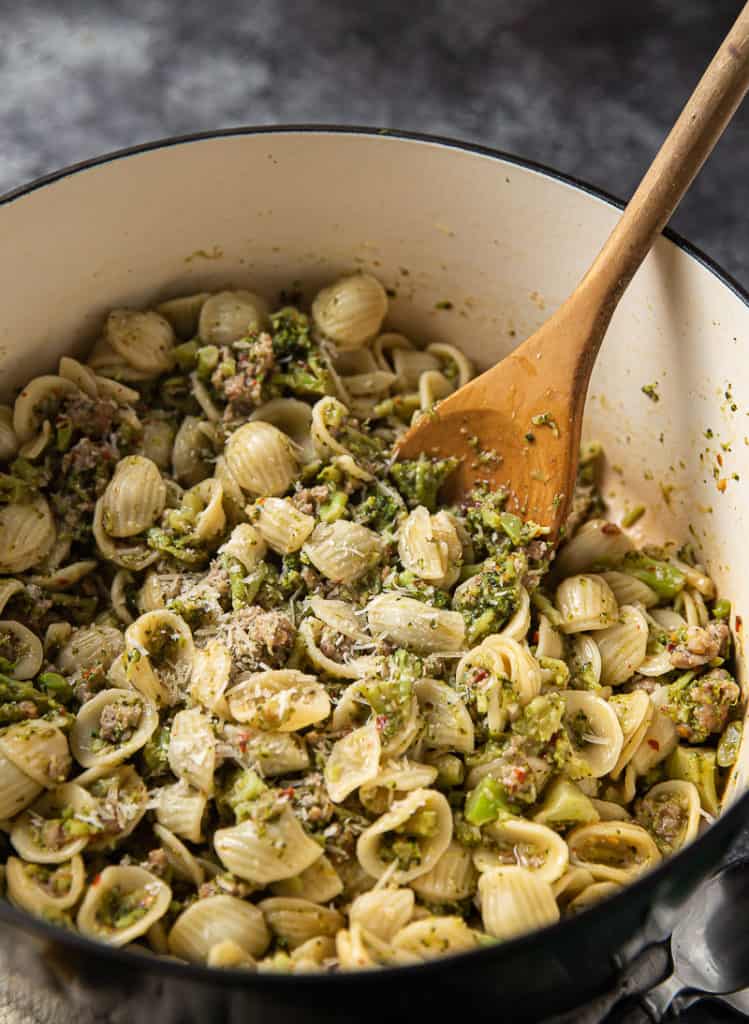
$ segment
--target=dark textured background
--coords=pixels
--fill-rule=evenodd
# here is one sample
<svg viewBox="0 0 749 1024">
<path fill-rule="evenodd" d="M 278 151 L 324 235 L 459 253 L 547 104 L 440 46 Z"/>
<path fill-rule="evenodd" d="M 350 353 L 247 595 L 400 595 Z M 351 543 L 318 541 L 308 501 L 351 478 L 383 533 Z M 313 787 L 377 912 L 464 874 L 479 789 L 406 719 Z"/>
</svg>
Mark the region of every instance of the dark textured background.
<svg viewBox="0 0 749 1024">
<path fill-rule="evenodd" d="M 624 198 L 631 192 L 742 3 L 738 0 L 320 0 L 181 0 L 95 0 L 81 4 L 64 0 L 0 0 L 0 193 L 66 164 L 109 150 L 172 134 L 238 125 L 280 122 L 328 122 L 372 125 L 439 133 L 489 145 L 549 164 Z M 744 286 L 749 285 L 749 103 L 738 115 L 674 219 L 673 226 L 724 266 Z M 703 1009 L 689 1013 L 689 1021 L 724 1021 L 721 1011 Z M 1 1001 L 0 1024 L 20 1021 Z"/>
</svg>

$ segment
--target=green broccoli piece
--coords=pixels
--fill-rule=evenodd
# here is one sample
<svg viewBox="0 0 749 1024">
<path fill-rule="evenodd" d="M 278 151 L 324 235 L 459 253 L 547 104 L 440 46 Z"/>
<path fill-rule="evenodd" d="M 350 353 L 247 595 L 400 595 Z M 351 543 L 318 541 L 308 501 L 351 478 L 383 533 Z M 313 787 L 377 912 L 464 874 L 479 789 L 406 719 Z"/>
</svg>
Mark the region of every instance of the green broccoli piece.
<svg viewBox="0 0 749 1024">
<path fill-rule="evenodd" d="M 438 494 L 446 479 L 452 474 L 459 464 L 459 460 L 455 458 L 440 459 L 432 458 L 422 455 L 416 460 L 405 460 L 394 463 L 390 469 L 390 474 L 398 490 L 410 508 L 423 505 L 431 512 L 436 511 Z"/>
</svg>

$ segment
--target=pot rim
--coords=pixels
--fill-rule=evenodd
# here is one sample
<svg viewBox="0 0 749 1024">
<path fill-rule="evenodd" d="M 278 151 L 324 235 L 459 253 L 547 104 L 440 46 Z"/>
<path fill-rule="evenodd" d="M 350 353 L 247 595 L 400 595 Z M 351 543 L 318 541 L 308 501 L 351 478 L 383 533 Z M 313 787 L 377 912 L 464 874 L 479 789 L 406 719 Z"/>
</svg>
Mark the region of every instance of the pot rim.
<svg viewBox="0 0 749 1024">
<path fill-rule="evenodd" d="M 626 205 L 620 198 L 575 176 L 561 172 L 542 163 L 486 146 L 435 134 L 367 126 L 305 123 L 236 127 L 181 134 L 126 147 L 65 166 L 0 195 L 0 208 L 70 176 L 129 157 L 174 146 L 236 136 L 300 134 L 386 138 L 401 142 L 425 143 L 489 158 L 527 170 L 562 183 L 620 210 Z M 10 904 L 6 899 L 0 899 L 0 920 L 89 956 L 94 955 L 128 968 L 138 965 L 141 971 L 232 987 L 262 988 L 271 993 L 276 988 L 304 985 L 313 988 L 351 986 L 372 975 L 367 971 L 348 971 L 335 974 L 276 972 L 258 973 L 179 962 L 159 956 L 144 955 L 95 941 L 48 922 Z M 478 968 L 482 960 L 487 969 L 496 955 L 518 956 L 538 945 L 573 938 L 582 930 L 594 927 L 607 915 L 624 906 L 629 895 L 654 887 L 680 864 L 698 863 L 707 833 L 645 875 L 623 887 L 622 891 L 572 918 L 563 919 L 550 926 L 497 944 L 444 956 L 418 964 L 378 968 L 375 976 L 384 983 L 408 976 L 423 978 L 470 957 Z M 662 234 L 719 280 L 749 308 L 749 290 L 700 249 L 667 226 Z M 712 836 L 731 831 L 740 816 L 749 820 L 749 790 L 736 800 L 709 828 Z"/>
</svg>

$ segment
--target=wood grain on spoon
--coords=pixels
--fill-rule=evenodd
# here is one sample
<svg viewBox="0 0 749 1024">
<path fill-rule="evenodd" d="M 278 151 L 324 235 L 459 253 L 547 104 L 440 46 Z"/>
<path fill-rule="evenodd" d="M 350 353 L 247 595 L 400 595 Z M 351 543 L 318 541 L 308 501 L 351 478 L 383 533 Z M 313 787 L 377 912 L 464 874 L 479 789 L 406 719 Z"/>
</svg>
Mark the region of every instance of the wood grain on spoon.
<svg viewBox="0 0 749 1024">
<path fill-rule="evenodd" d="M 575 291 L 544 325 L 502 361 L 442 401 L 431 414 L 423 416 L 406 432 L 398 448 L 398 458 L 413 459 L 421 453 L 442 457 L 457 456 L 461 463 L 445 486 L 445 498 L 458 502 L 476 483 L 484 481 L 492 488 L 507 488 L 510 509 L 549 527 L 555 540 L 567 516 L 574 489 L 585 400 L 592 368 L 612 315 L 624 291 L 722 133 L 749 87 L 749 6 L 748 2 L 709 66 L 597 258 Z"/>
</svg>

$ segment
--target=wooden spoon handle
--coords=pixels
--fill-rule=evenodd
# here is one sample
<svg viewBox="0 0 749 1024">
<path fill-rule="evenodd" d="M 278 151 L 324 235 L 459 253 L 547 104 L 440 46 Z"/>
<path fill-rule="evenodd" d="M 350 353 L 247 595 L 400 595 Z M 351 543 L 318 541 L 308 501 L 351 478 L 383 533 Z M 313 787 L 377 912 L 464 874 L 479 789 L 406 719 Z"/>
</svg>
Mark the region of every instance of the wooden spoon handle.
<svg viewBox="0 0 749 1024">
<path fill-rule="evenodd" d="M 749 3 L 747 3 L 711 62 L 626 208 L 621 218 L 586 275 L 580 289 L 592 303 L 598 303 L 606 322 L 633 276 L 717 142 L 749 87 Z"/>
</svg>

